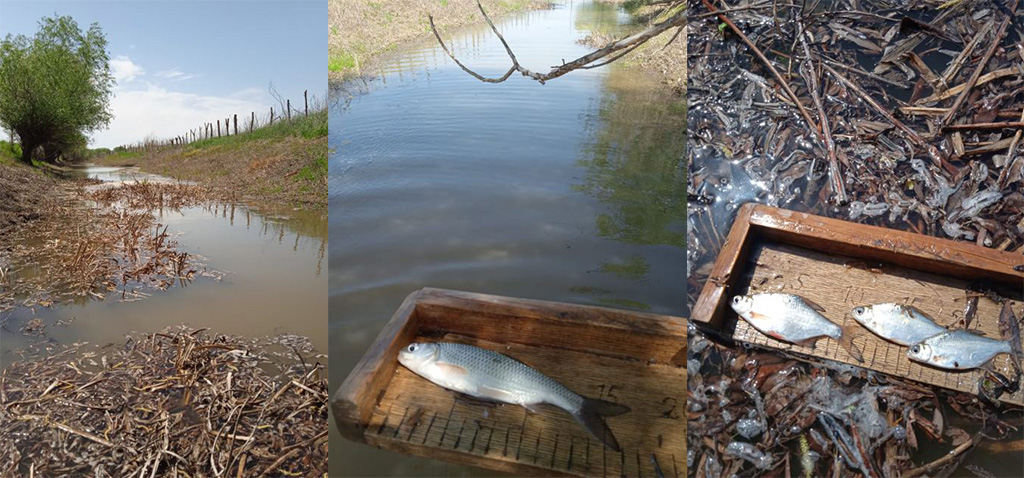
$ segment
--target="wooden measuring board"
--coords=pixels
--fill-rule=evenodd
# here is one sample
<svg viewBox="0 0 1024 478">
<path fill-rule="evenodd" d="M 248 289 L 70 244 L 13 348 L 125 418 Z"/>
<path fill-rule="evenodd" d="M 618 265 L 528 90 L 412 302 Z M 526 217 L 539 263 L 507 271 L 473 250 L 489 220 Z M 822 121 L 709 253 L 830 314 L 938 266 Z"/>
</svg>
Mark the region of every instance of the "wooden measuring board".
<svg viewBox="0 0 1024 478">
<path fill-rule="evenodd" d="M 851 311 L 858 306 L 889 302 L 912 305 L 930 316 L 941 325 L 959 328 L 958 321 L 963 318 L 968 282 L 893 266 L 884 266 L 875 271 L 849 266 L 857 261 L 847 257 L 830 255 L 801 248 L 772 243 L 755 246 L 750 255 L 752 273 L 741 279 L 735 290 L 739 294 L 766 292 L 792 293 L 809 299 L 826 309 L 825 316 L 835 322 L 863 333 L 853 341 L 862 352 L 865 362 L 859 363 L 831 338 L 819 340 L 813 348 L 781 342 L 761 334 L 745 321 L 736 317 L 727 321 L 725 327 L 734 327 L 732 336 L 736 340 L 859 366 L 928 384 L 969 393 L 976 393 L 978 380 L 984 375 L 979 371 L 951 372 L 911 361 L 907 356 L 908 348 L 884 340 L 861 326 L 852 318 Z M 1000 338 L 998 321 L 1001 305 L 982 296 L 970 328 L 995 338 Z M 1007 354 L 1002 354 L 993 361 L 996 370 L 1011 378 L 1016 373 Z M 1024 390 L 1000 398 L 1005 402 L 1024 406 Z M 1024 310 L 1024 301 L 1012 301 L 1015 312 Z"/>
<path fill-rule="evenodd" d="M 605 308 L 526 300 L 427 288 L 409 296 L 331 400 L 336 425 L 345 438 L 392 451 L 511 472 L 517 475 L 606 477 L 681 477 L 685 475 L 686 323 L 682 318 Z M 471 344 L 510 356 L 542 372 L 579 394 L 627 405 L 632 411 L 605 419 L 623 451 L 611 451 L 563 410 L 543 404 L 536 414 L 516 405 L 488 406 L 456 399 L 455 394 L 420 377 L 397 363 L 398 351 L 414 341 L 449 341 Z"/>
<path fill-rule="evenodd" d="M 962 392 L 976 393 L 981 371 L 948 371 L 909 361 L 906 348 L 883 340 L 855 322 L 851 314 L 854 307 L 892 301 L 917 307 L 944 326 L 961 327 L 971 282 L 977 281 L 997 291 L 1002 299 L 1009 300 L 1018 318 L 1024 307 L 1024 254 L 984 248 L 971 244 L 795 212 L 751 203 L 741 208 L 693 310 L 691 319 L 718 328 L 735 340 L 871 369 L 889 375 Z M 806 298 L 827 309 L 823 315 L 841 325 L 853 325 L 859 334 L 854 342 L 862 352 L 866 362 L 857 362 L 832 339 L 820 339 L 811 347 L 784 343 L 761 334 L 737 316 L 728 303 L 734 295 L 760 292 L 792 293 Z M 998 320 L 1002 305 L 980 296 L 976 315 L 969 328 L 1001 339 Z M 1012 379 L 1016 373 L 1005 353 L 992 362 L 996 369 Z M 1006 404 L 1024 406 L 1024 391 L 999 397 Z"/>
<path fill-rule="evenodd" d="M 439 340 L 467 343 L 500 352 L 530 365 L 582 395 L 601 398 L 630 406 L 631 413 L 605 419 L 622 447 L 622 453 L 612 451 L 591 435 L 567 413 L 554 407 L 543 406 L 540 413 L 530 413 L 524 407 L 507 405 L 491 407 L 456 400 L 453 394 L 402 367 L 398 368 L 384 396 L 375 408 L 367 436 L 367 442 L 380 447 L 413 451 L 418 447 L 425 451 L 440 450 L 477 455 L 484 459 L 502 461 L 536 468 L 544 474 L 557 473 L 576 476 L 682 477 L 685 473 L 685 369 L 558 350 L 516 345 L 510 346 L 446 335 Z"/>
</svg>

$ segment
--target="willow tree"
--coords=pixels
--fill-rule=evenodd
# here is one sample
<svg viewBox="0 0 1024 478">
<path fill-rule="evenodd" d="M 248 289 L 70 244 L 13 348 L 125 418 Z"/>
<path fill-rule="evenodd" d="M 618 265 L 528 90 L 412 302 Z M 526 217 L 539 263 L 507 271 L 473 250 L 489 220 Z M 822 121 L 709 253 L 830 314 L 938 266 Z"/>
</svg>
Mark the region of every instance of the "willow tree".
<svg viewBox="0 0 1024 478">
<path fill-rule="evenodd" d="M 30 164 L 34 150 L 45 145 L 60 145 L 76 143 L 82 136 L 107 125 L 112 117 L 109 111 L 109 101 L 114 80 L 109 67 L 109 56 L 106 50 L 107 41 L 99 25 L 94 23 L 84 33 L 70 16 L 43 17 L 34 37 L 8 35 L 0 43 L 0 125 L 18 135 L 22 148 L 22 161 Z M 52 160 L 55 154 L 46 155 Z"/>
</svg>

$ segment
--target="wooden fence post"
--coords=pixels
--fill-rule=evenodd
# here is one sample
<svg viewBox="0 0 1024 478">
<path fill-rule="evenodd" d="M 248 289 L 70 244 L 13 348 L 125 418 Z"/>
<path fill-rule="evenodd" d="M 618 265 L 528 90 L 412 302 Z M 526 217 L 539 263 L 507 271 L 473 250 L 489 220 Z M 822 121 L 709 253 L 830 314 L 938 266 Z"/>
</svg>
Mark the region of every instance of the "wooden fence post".
<svg viewBox="0 0 1024 478">
<path fill-rule="evenodd" d="M 217 123 L 217 137 L 220 138 L 221 136 L 220 120 L 218 118 Z"/>
<path fill-rule="evenodd" d="M 249 130 L 251 133 L 255 128 L 255 112 L 252 112 L 251 115 L 250 129 Z"/>
<path fill-rule="evenodd" d="M 233 115 L 234 123 L 234 134 L 236 135 L 238 134 L 237 121 L 237 114 L 235 114 Z"/>
<path fill-rule="evenodd" d="M 291 116 L 290 99 L 285 101 L 287 101 L 287 118 L 290 124 L 291 120 Z"/>
<path fill-rule="evenodd" d="M 305 111 L 305 115 L 308 116 L 308 90 L 304 90 L 304 95 Z"/>
<path fill-rule="evenodd" d="M 270 123 L 268 123 L 272 126 L 273 125 L 274 115 L 273 107 L 270 107 Z"/>
</svg>

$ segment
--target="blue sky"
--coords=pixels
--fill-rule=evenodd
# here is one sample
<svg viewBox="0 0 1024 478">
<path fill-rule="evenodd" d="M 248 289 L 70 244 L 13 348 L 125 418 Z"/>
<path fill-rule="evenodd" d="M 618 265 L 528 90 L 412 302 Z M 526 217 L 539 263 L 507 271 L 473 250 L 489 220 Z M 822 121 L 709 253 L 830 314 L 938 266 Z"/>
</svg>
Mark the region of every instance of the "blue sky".
<svg viewBox="0 0 1024 478">
<path fill-rule="evenodd" d="M 202 1 L 84 0 L 55 1 L 0 0 L 0 36 L 15 34 L 34 35 L 39 19 L 55 13 L 72 16 L 84 31 L 93 22 L 99 23 L 107 37 L 112 70 L 118 81 L 111 103 L 114 119 L 107 130 L 94 133 L 91 146 L 110 147 L 142 140 L 148 136 L 166 138 L 233 114 L 248 117 L 250 110 L 266 116 L 271 105 L 280 110 L 268 90 L 271 82 L 281 95 L 300 105 L 303 89 L 322 99 L 326 94 L 326 67 L 327 47 L 326 4 L 325 0 L 289 0 L 265 1 L 243 0 Z"/>
</svg>

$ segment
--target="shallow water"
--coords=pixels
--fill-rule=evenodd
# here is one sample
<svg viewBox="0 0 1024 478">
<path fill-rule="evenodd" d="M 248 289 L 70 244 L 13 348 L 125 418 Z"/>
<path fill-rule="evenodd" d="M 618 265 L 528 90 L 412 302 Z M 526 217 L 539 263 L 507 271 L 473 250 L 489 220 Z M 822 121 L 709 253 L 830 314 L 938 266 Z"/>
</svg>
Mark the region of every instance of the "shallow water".
<svg viewBox="0 0 1024 478">
<path fill-rule="evenodd" d="M 4 330 L 0 331 L 0 365 L 18 359 L 20 355 L 13 352 L 38 339 L 21 335 L 17 330 L 33 317 L 41 317 L 46 325 L 46 337 L 62 344 L 83 341 L 99 344 L 122 343 L 127 333 L 134 331 L 153 333 L 171 325 L 186 324 L 196 328 L 210 327 L 212 332 L 257 337 L 282 333 L 308 336 L 319 351 L 327 351 L 327 341 L 323 334 L 324 318 L 327 314 L 326 287 L 327 214 L 323 211 L 296 209 L 288 206 L 264 207 L 218 204 L 217 205 L 159 211 L 157 222 L 168 226 L 168 232 L 178 243 L 181 250 L 204 257 L 207 268 L 225 272 L 222 280 L 201 276 L 185 287 L 175 286 L 163 291 L 144 290 L 152 297 L 132 302 L 121 302 L 120 294 L 111 294 L 103 301 L 92 300 L 51 308 L 19 308 L 4 313 Z M 73 174 L 109 181 L 167 180 L 129 168 L 88 167 Z M 58 326 L 57 322 L 71 322 L 66 326 Z"/>
<path fill-rule="evenodd" d="M 516 75 L 502 84 L 486 84 L 473 79 L 449 60 L 432 38 L 387 58 L 372 78 L 334 92 L 330 128 L 330 216 L 330 358 L 332 387 L 341 383 L 407 294 L 426 286 L 528 298 L 628 308 L 680 315 L 684 314 L 685 207 L 683 165 L 685 111 L 682 102 L 635 70 L 609 67 L 578 71 L 543 85 Z M 551 10 L 524 13 L 496 22 L 524 66 L 545 71 L 551 65 L 583 55 L 590 50 L 574 43 L 591 28 L 617 32 L 628 18 L 609 5 L 564 3 Z M 331 475 L 480 475 L 480 470 L 384 452 L 340 439 L 331 425 Z M 486 76 L 501 76 L 510 62 L 497 38 L 484 26 L 443 34 L 461 60 Z"/>
</svg>

